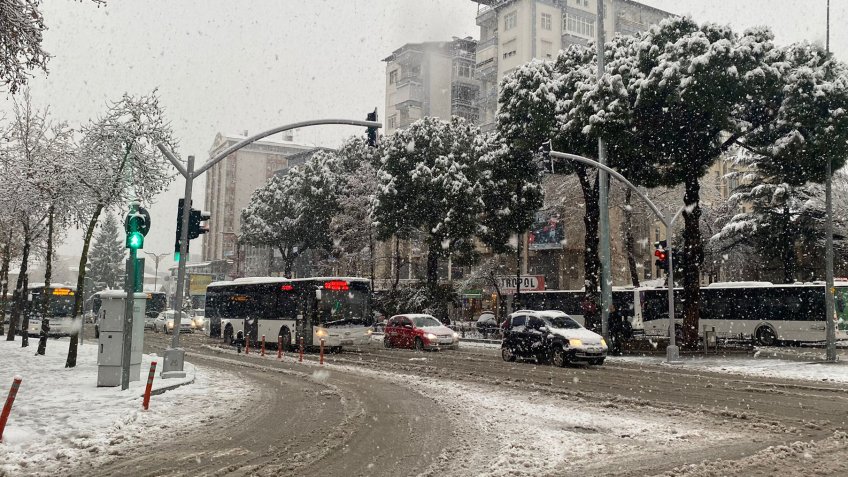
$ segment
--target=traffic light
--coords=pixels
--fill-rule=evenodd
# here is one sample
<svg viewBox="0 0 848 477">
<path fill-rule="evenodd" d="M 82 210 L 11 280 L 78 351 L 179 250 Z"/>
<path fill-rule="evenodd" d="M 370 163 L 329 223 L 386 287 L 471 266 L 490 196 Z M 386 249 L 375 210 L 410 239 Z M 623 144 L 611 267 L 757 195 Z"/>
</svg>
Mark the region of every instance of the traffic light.
<svg viewBox="0 0 848 477">
<path fill-rule="evenodd" d="M 130 205 L 130 210 L 125 219 L 125 227 L 126 239 L 125 246 L 130 249 L 134 250 L 143 249 L 144 239 L 150 228 L 150 216 L 147 210 L 135 203 Z"/>
<path fill-rule="evenodd" d="M 180 198 L 178 205 L 177 220 L 176 235 L 174 251 L 174 260 L 178 262 L 180 259 L 181 237 L 183 220 L 183 215 L 184 199 Z"/>
<path fill-rule="evenodd" d="M 367 127 L 367 144 L 372 147 L 377 147 L 377 127 Z M 376 122 L 378 119 L 377 108 L 372 112 L 367 114 L 366 120 Z"/>
<path fill-rule="evenodd" d="M 208 226 L 202 225 L 200 223 L 210 219 L 211 215 L 209 212 L 192 209 L 190 211 L 188 236 L 189 240 L 197 238 L 201 235 L 208 233 L 209 229 Z"/>
<path fill-rule="evenodd" d="M 655 249 L 654 255 L 658 258 L 655 262 L 657 268 L 663 270 L 667 272 L 669 271 L 669 264 L 668 260 L 671 253 L 671 250 L 667 248 L 667 243 L 668 242 L 664 241 L 655 242 L 656 251 Z"/>
<path fill-rule="evenodd" d="M 551 140 L 546 140 L 548 141 L 543 142 L 538 151 L 542 154 L 542 161 L 543 169 L 552 173 L 554 173 L 554 168 L 552 159 L 550 154 L 551 150 Z"/>
</svg>

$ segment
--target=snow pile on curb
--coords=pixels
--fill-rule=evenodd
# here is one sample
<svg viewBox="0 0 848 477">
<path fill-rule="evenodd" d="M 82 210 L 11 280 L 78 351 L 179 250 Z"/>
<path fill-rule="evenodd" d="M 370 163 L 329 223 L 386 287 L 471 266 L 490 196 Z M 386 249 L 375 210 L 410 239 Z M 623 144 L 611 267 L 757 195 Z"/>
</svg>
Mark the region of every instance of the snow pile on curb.
<svg viewBox="0 0 848 477">
<path fill-rule="evenodd" d="M 848 362 L 826 363 L 820 361 L 816 362 L 809 362 L 774 358 L 766 356 L 760 358 L 704 357 L 684 358 L 680 364 L 667 365 L 677 367 L 726 374 L 733 374 L 756 377 L 763 377 L 823 382 L 848 383 Z M 665 357 L 616 357 L 614 361 L 619 362 L 643 365 L 665 365 Z"/>
<path fill-rule="evenodd" d="M 209 381 L 223 381 L 227 387 L 234 385 L 232 377 L 223 380 L 215 379 L 214 372 L 205 372 L 186 362 L 187 378 L 163 380 L 158 376 L 162 360 L 154 355 L 143 355 L 141 382 L 132 382 L 126 393 L 117 388 L 100 388 L 96 387 L 97 367 L 97 347 L 93 343 L 80 346 L 77 368 L 64 369 L 68 345 L 67 339 L 49 341 L 46 356 L 35 356 L 36 345 L 21 349 L 19 340 L 12 342 L 0 341 L 0 398 L 4 403 L 14 375 L 20 375 L 23 379 L 0 445 L 0 477 L 25 474 L 55 474 L 81 464 L 92 465 L 124 452 L 125 448 L 160 438 L 174 429 L 191 425 L 195 411 L 214 405 Z M 196 382 L 152 397 L 149 412 L 142 411 L 142 397 L 151 360 L 159 361 L 153 388 L 160 389 L 180 383 Z"/>
</svg>

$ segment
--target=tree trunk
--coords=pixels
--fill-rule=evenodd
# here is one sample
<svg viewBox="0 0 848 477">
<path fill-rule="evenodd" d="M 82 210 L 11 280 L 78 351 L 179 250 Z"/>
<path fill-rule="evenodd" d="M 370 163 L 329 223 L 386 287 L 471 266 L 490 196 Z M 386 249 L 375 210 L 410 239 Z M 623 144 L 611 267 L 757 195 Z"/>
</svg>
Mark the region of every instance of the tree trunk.
<svg viewBox="0 0 848 477">
<path fill-rule="evenodd" d="M 631 203 L 632 191 L 629 187 L 625 189 L 624 218 L 624 232 L 625 246 L 628 259 L 628 263 L 632 284 L 635 288 L 640 286 L 635 254 L 635 245 L 632 230 L 632 207 Z"/>
<path fill-rule="evenodd" d="M 51 203 L 48 212 L 48 233 L 46 247 L 47 247 L 45 269 L 44 286 L 42 296 L 42 302 L 40 303 L 42 320 L 37 351 L 36 355 L 44 355 L 46 351 L 46 343 L 50 327 L 49 323 L 51 315 L 50 310 L 50 301 L 53 295 L 47 291 L 51 284 L 52 274 L 53 246 L 55 204 Z"/>
<path fill-rule="evenodd" d="M 600 270 L 599 243 L 599 179 L 596 171 L 594 185 L 589 177 L 589 173 L 585 166 L 580 166 L 575 168 L 580 182 L 585 204 L 584 217 L 585 234 L 584 241 L 584 284 L 585 290 L 583 311 L 586 327 L 594 331 L 600 330 L 599 298 Z"/>
<path fill-rule="evenodd" d="M 431 245 L 428 247 L 427 260 L 427 270 L 426 275 L 427 285 L 430 290 L 434 290 L 438 285 L 438 253 L 435 245 Z"/>
<path fill-rule="evenodd" d="M 280 250 L 283 257 L 284 263 L 284 278 L 291 278 L 292 276 L 293 263 L 296 258 L 290 253 L 287 254 L 282 248 Z"/>
<path fill-rule="evenodd" d="M 685 182 L 684 208 L 683 215 L 684 220 L 683 281 L 684 291 L 683 295 L 684 303 L 683 340 L 683 346 L 689 349 L 694 349 L 698 347 L 699 314 L 700 265 L 703 259 L 703 247 L 699 225 L 701 210 L 699 204 L 699 191 L 700 185 L 697 177 L 693 175 L 688 175 Z M 670 248 L 673 244 L 668 244 Z"/>
<path fill-rule="evenodd" d="M 794 243 L 795 237 L 792 230 L 790 211 L 788 199 L 784 205 L 779 221 L 780 225 L 780 231 L 781 253 L 783 269 L 783 283 L 790 284 L 795 282 L 796 258 Z"/>
<path fill-rule="evenodd" d="M 73 309 L 72 314 L 72 320 L 74 320 L 82 314 L 86 269 L 89 249 L 96 225 L 103 208 L 103 204 L 98 204 L 91 218 L 87 227 L 79 263 L 78 277 Z M 76 366 L 77 352 L 79 337 L 79 333 L 71 332 L 69 348 L 65 366 L 67 368 Z"/>
<path fill-rule="evenodd" d="M 24 244 L 22 253 L 21 264 L 15 290 L 13 294 L 13 306 L 10 318 L 10 328 L 7 334 L 7 341 L 13 341 L 15 332 L 21 322 L 22 334 L 22 347 L 28 347 L 28 323 L 22 323 L 22 319 L 26 321 L 27 317 L 25 312 L 26 294 L 26 278 L 28 266 L 28 257 L 30 249 L 30 240 L 28 227 L 24 227 Z"/>
<path fill-rule="evenodd" d="M 4 328 L 3 328 L 6 316 L 6 312 L 8 292 L 8 278 L 11 256 L 11 247 L 12 233 L 10 230 L 8 239 L 3 247 L 2 258 L 2 268 L 0 268 L 0 335 L 5 334 Z"/>
<path fill-rule="evenodd" d="M 523 239 L 522 234 L 518 233 L 516 235 L 516 288 L 513 305 L 513 312 L 521 308 L 521 265 L 522 245 Z"/>
</svg>

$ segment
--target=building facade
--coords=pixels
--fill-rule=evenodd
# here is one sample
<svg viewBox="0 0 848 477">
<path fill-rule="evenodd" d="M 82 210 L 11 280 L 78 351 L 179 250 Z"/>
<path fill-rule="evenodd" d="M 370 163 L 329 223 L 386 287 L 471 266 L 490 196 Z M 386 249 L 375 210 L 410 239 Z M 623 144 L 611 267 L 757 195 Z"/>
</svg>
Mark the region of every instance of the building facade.
<svg viewBox="0 0 848 477">
<path fill-rule="evenodd" d="M 463 117 L 476 124 L 479 118 L 476 102 L 480 83 L 474 76 L 476 41 L 471 38 L 455 38 L 451 41 L 441 42 L 407 43 L 383 60 L 386 64 L 386 83 L 385 134 L 392 134 L 395 130 L 406 127 L 422 117 L 429 116 L 448 119 L 452 116 Z"/>
<path fill-rule="evenodd" d="M 241 211 L 247 206 L 254 191 L 265 184 L 277 171 L 289 167 L 292 155 L 311 150 L 315 146 L 293 142 L 293 135 L 287 134 L 280 139 L 268 138 L 258 141 L 235 152 L 209 169 L 206 179 L 204 208 L 212 214 L 209 223 L 209 232 L 203 236 L 203 261 L 232 260 L 236 257 Z M 247 137 L 249 132 L 245 131 L 243 135 L 217 134 L 210 149 L 210 158 Z"/>
<path fill-rule="evenodd" d="M 485 131 L 494 128 L 497 105 L 499 81 L 512 70 L 534 59 L 555 59 L 559 51 L 573 44 L 585 44 L 596 37 L 597 19 L 597 0 L 474 0 L 478 5 L 477 24 L 480 28 L 480 38 L 476 51 L 476 74 L 480 84 L 480 92 L 477 104 L 480 118 L 479 123 Z M 609 38 L 615 33 L 632 34 L 646 29 L 673 14 L 630 0 L 605 0 L 604 33 Z"/>
</svg>

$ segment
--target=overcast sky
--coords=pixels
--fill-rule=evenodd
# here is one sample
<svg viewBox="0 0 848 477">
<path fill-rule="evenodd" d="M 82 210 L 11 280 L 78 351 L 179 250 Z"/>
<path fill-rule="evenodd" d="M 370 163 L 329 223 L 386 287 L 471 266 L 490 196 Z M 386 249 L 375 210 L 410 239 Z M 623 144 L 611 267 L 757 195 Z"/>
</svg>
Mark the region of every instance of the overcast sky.
<svg viewBox="0 0 848 477">
<path fill-rule="evenodd" d="M 48 77 L 38 72 L 31 84 L 34 101 L 41 106 L 50 105 L 53 115 L 76 126 L 102 113 L 108 100 L 119 98 L 124 91 L 139 94 L 156 88 L 181 145 L 179 153 L 204 162 L 215 134 L 248 131 L 253 133 L 291 122 L 330 117 L 361 119 L 377 105 L 383 119 L 385 66 L 381 60 L 406 42 L 448 40 L 453 36 L 480 36 L 475 23 L 476 3 L 469 0 L 288 0 L 212 1 L 110 0 L 105 8 L 85 2 L 53 1 L 42 4 L 48 27 L 44 46 L 53 56 Z M 697 20 L 731 24 L 736 29 L 765 24 L 773 28 L 780 44 L 804 40 L 825 43 L 825 0 L 643 0 L 647 4 L 678 14 L 689 14 Z M 183 182 L 179 180 L 152 205 L 153 228 L 145 244 L 145 251 L 172 252 L 177 198 L 182 196 Z M 319 127 L 296 132 L 295 140 L 336 147 L 348 135 L 363 133 L 356 127 Z M 848 18 L 845 2 L 831 2 L 831 49 L 844 60 L 848 34 L 842 27 Z M 73 230 L 59 254 L 78 254 L 81 242 Z M 203 181 L 195 184 L 195 204 L 203 204 Z M 200 256 L 200 241 L 196 239 L 192 256 Z M 9 98 L 0 98 L 0 108 L 8 109 Z"/>
</svg>

